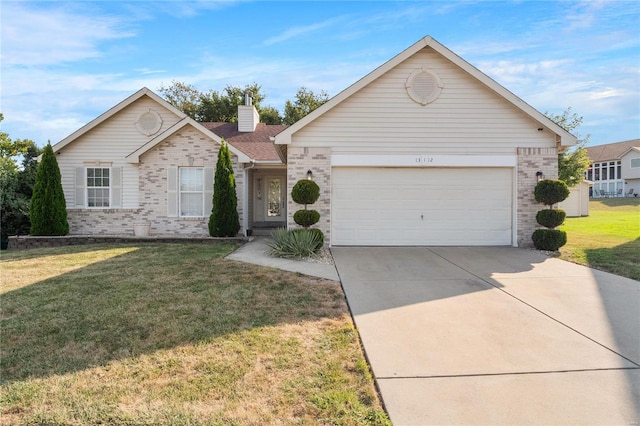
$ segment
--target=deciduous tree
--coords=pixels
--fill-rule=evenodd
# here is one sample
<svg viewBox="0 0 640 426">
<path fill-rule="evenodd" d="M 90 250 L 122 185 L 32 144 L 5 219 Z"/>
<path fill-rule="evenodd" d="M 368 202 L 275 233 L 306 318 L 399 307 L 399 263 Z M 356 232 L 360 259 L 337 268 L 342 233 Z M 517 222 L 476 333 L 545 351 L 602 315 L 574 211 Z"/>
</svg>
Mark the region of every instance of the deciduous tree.
<svg viewBox="0 0 640 426">
<path fill-rule="evenodd" d="M 7 133 L 0 132 L 0 222 L 1 238 L 4 244 L 9 235 L 24 235 L 29 233 L 30 229 L 29 207 L 32 194 L 37 166 L 35 159 L 42 151 L 32 140 L 25 139 L 19 140 L 12 140 Z M 0 112 L 0 123 L 4 117 Z"/>
<path fill-rule="evenodd" d="M 197 120 L 197 118 L 201 104 L 201 92 L 192 85 L 184 83 L 179 81 L 173 80 L 170 86 L 165 86 L 163 85 L 158 89 L 162 97 L 172 105 L 192 118 Z"/>
<path fill-rule="evenodd" d="M 293 124 L 329 100 L 328 92 L 322 91 L 318 94 L 303 87 L 297 91 L 294 102 L 287 100 L 285 104 L 283 123 L 289 125 Z"/>
<path fill-rule="evenodd" d="M 556 115 L 546 112 L 546 116 L 579 139 L 579 143 L 575 146 L 563 152 L 558 154 L 558 175 L 559 179 L 565 182 L 569 187 L 573 187 L 584 180 L 584 175 L 590 164 L 591 163 L 584 145 L 589 141 L 590 135 L 586 135 L 581 141 L 578 131 L 583 122 L 583 117 L 571 112 L 573 108 L 569 107 L 560 115 Z"/>
</svg>

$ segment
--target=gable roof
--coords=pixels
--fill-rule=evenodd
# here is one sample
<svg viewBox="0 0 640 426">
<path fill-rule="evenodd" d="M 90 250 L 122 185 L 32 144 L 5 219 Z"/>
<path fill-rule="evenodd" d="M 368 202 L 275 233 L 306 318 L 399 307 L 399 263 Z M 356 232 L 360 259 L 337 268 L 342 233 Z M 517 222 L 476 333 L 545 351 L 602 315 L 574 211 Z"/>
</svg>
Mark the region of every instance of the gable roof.
<svg viewBox="0 0 640 426">
<path fill-rule="evenodd" d="M 268 125 L 264 123 L 258 123 L 254 132 L 238 132 L 238 123 L 210 122 L 205 122 L 201 125 L 219 136 L 257 162 L 281 162 L 274 145 L 272 141 L 273 137 L 288 127 L 287 125 Z"/>
<path fill-rule="evenodd" d="M 207 129 L 146 87 L 144 87 L 128 97 L 110 109 L 51 147 L 56 153 L 80 137 L 96 127 L 144 96 L 147 96 L 180 118 L 178 122 L 159 134 L 130 154 L 126 158 L 129 163 L 138 163 L 140 156 L 154 147 L 189 124 L 202 133 L 210 137 L 218 143 L 221 143 L 221 138 Z M 251 161 L 250 157 L 229 143 L 229 151 L 238 156 L 238 161 L 247 163 Z"/>
<path fill-rule="evenodd" d="M 586 148 L 588 156 L 592 162 L 597 162 L 618 160 L 629 151 L 634 148 L 640 149 L 640 138 L 631 140 L 594 146 Z"/>
<path fill-rule="evenodd" d="M 576 137 L 502 86 L 431 37 L 427 36 L 394 57 L 332 98 L 327 102 L 279 134 L 275 138 L 275 145 L 290 145 L 292 135 L 336 106 L 352 95 L 424 48 L 429 47 L 472 76 L 477 80 L 537 122 L 548 128 L 556 134 L 556 141 L 562 146 L 571 146 L 577 143 Z M 279 147 L 278 154 L 282 157 L 287 157 L 284 153 L 285 147 Z"/>
<path fill-rule="evenodd" d="M 128 97 L 96 118 L 57 143 L 52 147 L 55 153 L 56 152 L 105 121 L 136 101 L 144 96 L 147 96 L 159 103 L 164 107 L 169 110 L 180 118 L 187 117 L 184 113 L 173 106 L 149 89 L 144 87 Z"/>
<path fill-rule="evenodd" d="M 186 115 L 184 118 L 172 126 L 149 141 L 126 157 L 129 163 L 138 163 L 141 155 L 147 152 L 183 128 L 190 125 L 202 133 L 218 143 L 222 143 L 222 138 L 214 133 L 210 131 L 201 124 Z M 252 161 L 252 159 L 236 147 L 230 143 L 228 143 L 229 151 L 237 156 L 240 163 L 247 163 Z"/>
</svg>

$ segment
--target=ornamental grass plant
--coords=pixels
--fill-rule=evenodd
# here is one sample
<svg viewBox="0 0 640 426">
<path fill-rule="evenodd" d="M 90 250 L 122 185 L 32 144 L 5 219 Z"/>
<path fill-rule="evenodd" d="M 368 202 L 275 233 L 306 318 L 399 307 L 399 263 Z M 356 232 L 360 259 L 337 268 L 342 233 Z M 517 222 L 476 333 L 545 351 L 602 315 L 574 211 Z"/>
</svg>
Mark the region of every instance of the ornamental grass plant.
<svg viewBox="0 0 640 426">
<path fill-rule="evenodd" d="M 305 229 L 287 230 L 283 228 L 279 228 L 272 233 L 272 240 L 267 244 L 270 248 L 269 254 L 277 257 L 288 258 L 297 258 L 297 259 L 316 256 L 323 244 L 323 234 L 316 232 L 320 230 Z"/>
</svg>

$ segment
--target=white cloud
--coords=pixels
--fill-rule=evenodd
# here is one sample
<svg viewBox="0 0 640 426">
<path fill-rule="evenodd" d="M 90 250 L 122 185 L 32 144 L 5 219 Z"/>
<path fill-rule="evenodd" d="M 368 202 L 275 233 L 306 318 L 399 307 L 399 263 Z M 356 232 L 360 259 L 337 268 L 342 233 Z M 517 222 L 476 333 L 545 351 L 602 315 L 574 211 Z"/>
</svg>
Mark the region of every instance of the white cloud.
<svg viewBox="0 0 640 426">
<path fill-rule="evenodd" d="M 345 20 L 345 17 L 336 17 L 324 21 L 302 26 L 297 26 L 289 28 L 277 35 L 269 38 L 263 41 L 263 45 L 268 46 L 283 42 L 288 40 L 318 31 L 334 25 Z"/>
<path fill-rule="evenodd" d="M 21 2 L 4 2 L 2 8 L 2 46 L 1 59 L 4 67 L 11 66 L 38 66 L 67 63 L 102 56 L 98 44 L 103 41 L 132 37 L 135 33 L 130 29 L 125 28 L 123 20 L 107 16 L 94 16 L 71 10 L 69 5 L 57 6 L 55 2 L 52 7 L 42 8 L 29 7 Z"/>
</svg>

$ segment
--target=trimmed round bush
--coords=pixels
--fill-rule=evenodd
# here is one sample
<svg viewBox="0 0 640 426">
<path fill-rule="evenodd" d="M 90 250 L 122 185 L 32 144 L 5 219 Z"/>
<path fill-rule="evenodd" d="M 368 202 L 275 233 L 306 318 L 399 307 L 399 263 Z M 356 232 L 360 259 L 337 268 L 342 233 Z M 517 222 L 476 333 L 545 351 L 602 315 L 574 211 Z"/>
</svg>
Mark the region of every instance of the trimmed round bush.
<svg viewBox="0 0 640 426">
<path fill-rule="evenodd" d="M 318 222 L 320 218 L 320 214 L 315 210 L 299 210 L 294 213 L 293 219 L 294 219 L 295 223 L 306 228 Z"/>
<path fill-rule="evenodd" d="M 564 231 L 552 229 L 539 229 L 534 231 L 532 238 L 535 248 L 539 250 L 556 251 L 561 247 L 566 244 L 567 240 L 566 232 Z"/>
<path fill-rule="evenodd" d="M 291 194 L 293 201 L 299 204 L 307 205 L 315 203 L 319 197 L 320 193 L 319 187 L 313 180 L 300 180 L 296 183 L 292 189 Z"/>
<path fill-rule="evenodd" d="M 561 225 L 564 221 L 566 217 L 566 212 L 561 209 L 545 209 L 539 211 L 536 216 L 537 223 L 548 228 L 554 228 Z"/>
<path fill-rule="evenodd" d="M 551 206 L 566 199 L 570 193 L 569 189 L 565 182 L 558 180 L 541 180 L 535 187 L 534 191 L 535 201 Z"/>
</svg>

